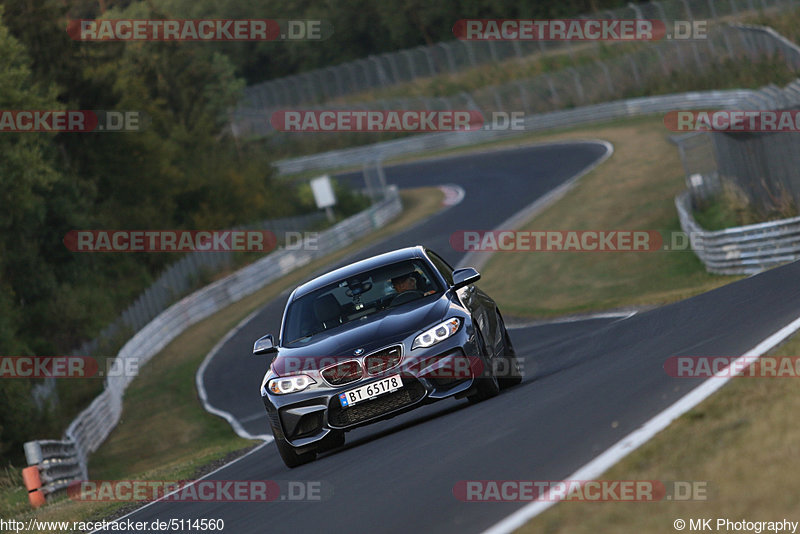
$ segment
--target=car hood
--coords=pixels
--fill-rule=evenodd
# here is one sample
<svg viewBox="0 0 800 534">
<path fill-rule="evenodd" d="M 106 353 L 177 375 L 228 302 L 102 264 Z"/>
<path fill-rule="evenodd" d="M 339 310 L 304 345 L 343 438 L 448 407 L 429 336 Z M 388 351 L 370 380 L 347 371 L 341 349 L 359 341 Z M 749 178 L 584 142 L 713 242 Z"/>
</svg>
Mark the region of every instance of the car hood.
<svg viewBox="0 0 800 534">
<path fill-rule="evenodd" d="M 310 342 L 304 346 L 282 347 L 272 364 L 273 371 L 279 375 L 298 368 L 298 363 L 302 361 L 302 369 L 317 370 L 336 361 L 341 361 L 355 357 L 355 349 L 363 349 L 363 355 L 389 345 L 402 342 L 404 338 L 445 318 L 451 304 L 447 296 L 443 296 L 426 302 L 429 298 L 424 298 L 423 303 L 413 302 L 394 308 L 363 321 L 357 320 L 334 329 L 329 334 L 321 333 L 311 338 Z"/>
</svg>

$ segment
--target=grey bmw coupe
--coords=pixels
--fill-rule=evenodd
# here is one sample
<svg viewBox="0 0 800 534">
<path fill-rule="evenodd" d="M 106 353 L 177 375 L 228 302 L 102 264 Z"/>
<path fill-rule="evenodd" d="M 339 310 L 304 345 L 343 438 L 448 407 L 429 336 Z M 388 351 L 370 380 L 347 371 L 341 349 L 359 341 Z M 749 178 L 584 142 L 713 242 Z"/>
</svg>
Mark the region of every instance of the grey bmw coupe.
<svg viewBox="0 0 800 534">
<path fill-rule="evenodd" d="M 416 246 L 385 253 L 334 270 L 296 288 L 287 301 L 277 342 L 270 334 L 255 341 L 253 353 L 273 356 L 261 385 L 260 391 L 278 451 L 288 468 L 314 460 L 318 452 L 343 446 L 345 431 L 383 420 L 431 402 L 452 397 L 476 402 L 495 396 L 501 388 L 519 383 L 523 377 L 512 344 L 496 302 L 474 285 L 481 276 L 474 268 L 453 269 L 444 259 L 426 247 Z"/>
</svg>

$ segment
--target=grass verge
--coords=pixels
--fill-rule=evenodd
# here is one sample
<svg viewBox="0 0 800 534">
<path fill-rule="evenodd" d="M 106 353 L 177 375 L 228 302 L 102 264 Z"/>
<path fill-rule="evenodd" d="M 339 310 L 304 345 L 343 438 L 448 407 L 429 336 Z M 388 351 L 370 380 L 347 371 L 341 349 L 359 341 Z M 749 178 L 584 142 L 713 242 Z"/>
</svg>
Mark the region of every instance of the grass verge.
<svg viewBox="0 0 800 534">
<path fill-rule="evenodd" d="M 718 230 L 740 226 L 795 217 L 799 214 L 797 207 L 791 194 L 782 185 L 778 184 L 778 192 L 772 196 L 772 201 L 767 205 L 761 204 L 757 206 L 751 203 L 746 193 L 733 183 L 725 182 L 717 194 L 704 202 L 702 206 L 694 210 L 694 216 L 697 222 L 704 228 L 710 230 Z"/>
<path fill-rule="evenodd" d="M 707 500 L 678 502 L 665 500 L 647 503 L 621 502 L 598 503 L 562 502 L 530 521 L 518 531 L 523 533 L 544 532 L 550 534 L 612 532 L 676 533 L 673 522 L 682 518 L 689 532 L 689 519 L 711 518 L 716 531 L 716 518 L 755 521 L 800 521 L 800 480 L 796 475 L 796 458 L 800 452 L 800 430 L 794 421 L 800 409 L 800 396 L 796 381 L 790 378 L 735 378 L 708 399 L 679 418 L 649 442 L 625 458 L 599 478 L 606 480 L 649 480 L 706 482 Z M 796 335 L 768 354 L 775 356 L 794 356 L 800 353 L 800 335 Z"/>
<path fill-rule="evenodd" d="M 305 266 L 193 326 L 179 336 L 145 366 L 125 393 L 122 419 L 107 440 L 90 460 L 90 478 L 100 480 L 137 479 L 182 480 L 195 478 L 221 459 L 234 456 L 255 445 L 253 441 L 240 438 L 232 432 L 227 422 L 206 412 L 198 400 L 195 385 L 195 372 L 211 347 L 246 316 L 288 288 L 308 279 L 315 271 L 372 243 L 405 229 L 437 212 L 441 207 L 443 195 L 436 187 L 400 191 L 405 211 L 388 225 L 341 250 Z M 13 469 L 0 476 L 0 517 L 25 521 L 33 516 L 46 521 L 77 521 L 105 517 L 127 507 L 125 503 L 81 503 L 63 499 L 35 511 L 30 510 L 20 474 Z"/>
<path fill-rule="evenodd" d="M 708 274 L 695 254 L 689 250 L 659 250 L 651 252 L 516 252 L 496 253 L 485 266 L 482 288 L 495 298 L 507 313 L 525 317 L 544 317 L 630 306 L 655 305 L 679 300 L 725 284 L 736 278 Z M 523 225 L 522 230 L 657 230 L 669 245 L 671 233 L 680 230 L 673 199 L 685 186 L 677 149 L 668 140 L 661 117 L 656 116 L 596 126 L 551 136 L 551 140 L 598 138 L 610 141 L 616 147 L 613 156 L 580 180 L 579 184 L 557 203 Z"/>
</svg>

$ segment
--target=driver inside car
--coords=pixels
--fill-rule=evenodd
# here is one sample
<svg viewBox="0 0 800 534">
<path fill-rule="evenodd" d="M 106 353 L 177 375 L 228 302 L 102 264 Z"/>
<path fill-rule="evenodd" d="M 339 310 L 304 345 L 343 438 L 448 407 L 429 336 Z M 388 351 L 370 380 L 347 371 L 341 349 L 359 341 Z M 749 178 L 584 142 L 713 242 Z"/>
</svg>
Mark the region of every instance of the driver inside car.
<svg viewBox="0 0 800 534">
<path fill-rule="evenodd" d="M 391 283 L 395 291 L 399 294 L 403 293 L 407 291 L 412 291 L 417 290 L 417 281 L 412 272 L 407 274 L 396 277 L 391 279 Z"/>
</svg>

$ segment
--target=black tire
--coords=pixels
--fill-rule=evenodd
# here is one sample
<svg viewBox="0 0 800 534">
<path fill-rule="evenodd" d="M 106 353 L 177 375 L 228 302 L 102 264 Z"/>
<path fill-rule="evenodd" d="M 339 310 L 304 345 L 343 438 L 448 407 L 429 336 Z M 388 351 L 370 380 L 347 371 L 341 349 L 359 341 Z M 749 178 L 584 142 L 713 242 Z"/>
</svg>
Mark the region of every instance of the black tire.
<svg viewBox="0 0 800 534">
<path fill-rule="evenodd" d="M 332 450 L 341 447 L 345 444 L 345 433 L 342 431 L 338 431 L 334 430 L 329 433 L 321 442 L 318 451 L 321 452 Z"/>
<path fill-rule="evenodd" d="M 283 461 L 287 467 L 292 468 L 314 461 L 316 458 L 316 453 L 315 451 L 298 454 L 295 448 L 290 445 L 284 438 L 275 437 L 275 443 L 278 449 L 278 451 Z"/>
<path fill-rule="evenodd" d="M 493 371 L 492 366 L 487 357 L 488 353 L 483 337 L 476 326 L 476 333 L 477 343 L 480 349 L 484 365 L 484 375 L 475 379 L 475 393 L 471 395 L 467 396 L 468 401 L 474 404 L 488 399 L 497 395 L 500 389 L 498 380 Z"/>
<path fill-rule="evenodd" d="M 502 376 L 498 380 L 500 388 L 503 389 L 522 383 L 522 374 L 514 348 L 507 330 L 501 317 L 499 317 L 499 326 L 502 330 L 504 343 L 503 348 L 503 356 L 506 363 L 506 368 Z"/>
</svg>

